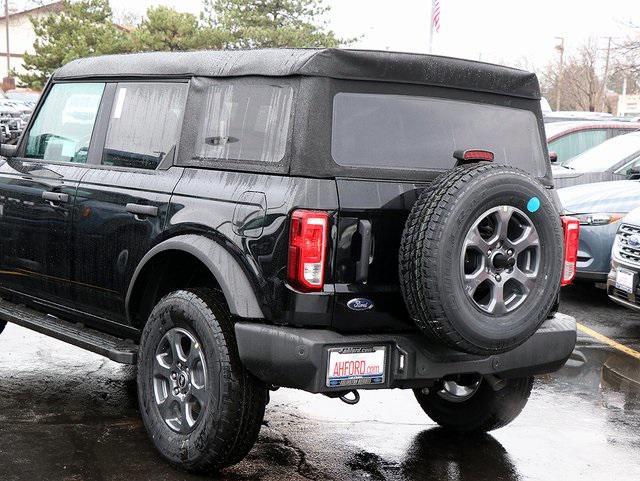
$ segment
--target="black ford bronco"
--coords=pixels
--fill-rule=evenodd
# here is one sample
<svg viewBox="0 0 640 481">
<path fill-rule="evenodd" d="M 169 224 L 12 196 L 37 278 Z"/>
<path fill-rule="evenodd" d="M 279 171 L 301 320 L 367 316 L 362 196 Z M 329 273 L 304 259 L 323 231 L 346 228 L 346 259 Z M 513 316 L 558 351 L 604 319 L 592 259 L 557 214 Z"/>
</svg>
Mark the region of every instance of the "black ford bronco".
<svg viewBox="0 0 640 481">
<path fill-rule="evenodd" d="M 433 421 L 453 430 L 486 431 L 506 425 L 520 413 L 531 392 L 534 375 L 558 370 L 570 356 L 576 340 L 574 319 L 557 313 L 560 284 L 572 281 L 579 229 L 575 220 L 561 217 L 554 194 L 535 75 L 523 71 L 451 58 L 389 52 L 285 49 L 138 54 L 87 58 L 71 62 L 53 74 L 18 146 L 2 145 L 0 169 L 0 319 L 49 335 L 137 368 L 140 411 L 152 442 L 168 461 L 187 470 L 210 472 L 241 461 L 257 439 L 270 389 L 286 386 L 355 402 L 361 389 L 411 388 L 425 412 Z"/>
</svg>

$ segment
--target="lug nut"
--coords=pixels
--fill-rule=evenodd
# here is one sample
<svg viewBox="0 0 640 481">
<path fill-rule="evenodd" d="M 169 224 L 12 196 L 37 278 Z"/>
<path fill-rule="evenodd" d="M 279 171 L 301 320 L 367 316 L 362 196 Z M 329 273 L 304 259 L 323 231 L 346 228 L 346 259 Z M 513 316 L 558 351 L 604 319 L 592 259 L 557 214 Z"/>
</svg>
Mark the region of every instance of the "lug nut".
<svg viewBox="0 0 640 481">
<path fill-rule="evenodd" d="M 501 277 L 500 275 L 496 275 L 495 278 L 497 282 L 500 282 L 501 281 Z"/>
<path fill-rule="evenodd" d="M 171 374 L 171 379 L 175 380 L 176 378 L 177 380 L 177 375 L 175 372 Z"/>
<path fill-rule="evenodd" d="M 490 256 L 492 254 L 492 250 L 488 250 L 487 255 L 488 256 Z"/>
<path fill-rule="evenodd" d="M 507 252 L 507 254 L 511 256 L 512 254 L 513 256 L 514 251 L 512 249 L 508 249 Z"/>
<path fill-rule="evenodd" d="M 175 387 L 173 391 L 175 395 L 178 395 L 179 393 L 179 388 Z"/>
</svg>

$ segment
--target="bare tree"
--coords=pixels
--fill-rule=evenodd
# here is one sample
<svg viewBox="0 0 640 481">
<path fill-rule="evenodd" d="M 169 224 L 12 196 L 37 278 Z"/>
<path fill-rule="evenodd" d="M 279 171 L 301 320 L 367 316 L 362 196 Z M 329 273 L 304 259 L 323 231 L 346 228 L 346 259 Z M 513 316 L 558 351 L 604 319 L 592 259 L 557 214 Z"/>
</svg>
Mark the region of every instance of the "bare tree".
<svg viewBox="0 0 640 481">
<path fill-rule="evenodd" d="M 632 24 L 628 25 L 632 32 L 631 35 L 621 41 L 616 42 L 614 46 L 614 51 L 615 55 L 613 68 L 610 82 L 610 86 L 617 91 L 622 93 L 625 85 L 627 94 L 640 94 L 640 26 Z"/>
<path fill-rule="evenodd" d="M 601 84 L 603 80 L 598 72 L 598 46 L 596 41 L 592 39 L 584 44 L 573 54 L 565 58 L 562 70 L 562 83 L 559 78 L 560 67 L 558 59 L 548 64 L 541 76 L 541 82 L 544 95 L 548 98 L 556 98 L 556 89 L 561 88 L 561 100 L 560 110 L 567 110 L 595 111 L 599 109 L 602 93 L 606 91 Z M 606 105 L 607 110 L 611 110 L 612 106 Z"/>
</svg>

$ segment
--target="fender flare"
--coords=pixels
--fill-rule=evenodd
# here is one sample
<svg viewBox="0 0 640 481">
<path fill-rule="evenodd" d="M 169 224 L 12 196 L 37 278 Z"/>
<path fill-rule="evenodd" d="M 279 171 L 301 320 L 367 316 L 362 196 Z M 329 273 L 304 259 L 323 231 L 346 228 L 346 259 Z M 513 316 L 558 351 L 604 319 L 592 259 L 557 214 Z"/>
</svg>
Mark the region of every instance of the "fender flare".
<svg viewBox="0 0 640 481">
<path fill-rule="evenodd" d="M 153 259 L 159 253 L 170 250 L 182 251 L 192 255 L 201 261 L 210 271 L 221 287 L 231 313 L 237 316 L 245 318 L 264 318 L 264 314 L 250 281 L 239 263 L 222 245 L 211 239 L 197 234 L 185 234 L 168 239 L 154 246 L 142 259 L 136 268 L 129 284 L 126 296 L 126 316 L 130 319 L 130 302 L 133 291 L 140 274 L 149 261 Z"/>
</svg>

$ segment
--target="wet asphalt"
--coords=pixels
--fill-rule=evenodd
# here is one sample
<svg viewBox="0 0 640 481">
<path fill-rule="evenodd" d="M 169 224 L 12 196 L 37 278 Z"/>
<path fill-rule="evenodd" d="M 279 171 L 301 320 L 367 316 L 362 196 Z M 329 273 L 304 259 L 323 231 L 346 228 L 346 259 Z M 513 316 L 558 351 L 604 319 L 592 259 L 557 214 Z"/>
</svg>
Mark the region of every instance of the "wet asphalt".
<svg viewBox="0 0 640 481">
<path fill-rule="evenodd" d="M 322 396 L 282 389 L 272 394 L 258 443 L 244 462 L 223 472 L 217 479 L 230 480 L 573 480 L 640 480 L 640 391 L 633 379 L 640 376 L 640 360 L 581 332 L 578 347 L 580 354 L 558 373 L 538 378 L 530 401 L 521 416 L 509 426 L 484 436 L 455 436 L 436 427 L 419 408 L 410 391 L 363 392 L 361 402 L 354 407 Z M 138 480 L 170 481 L 203 479 L 171 469 L 157 456 L 143 429 L 137 410 L 134 369 L 107 361 L 103 358 L 10 324 L 0 338 L 0 481 L 25 480 L 69 481 Z M 564 291 L 561 311 L 574 315 L 580 323 L 621 344 L 640 351 L 640 314 L 611 305 L 602 290 L 576 285 Z"/>
</svg>

